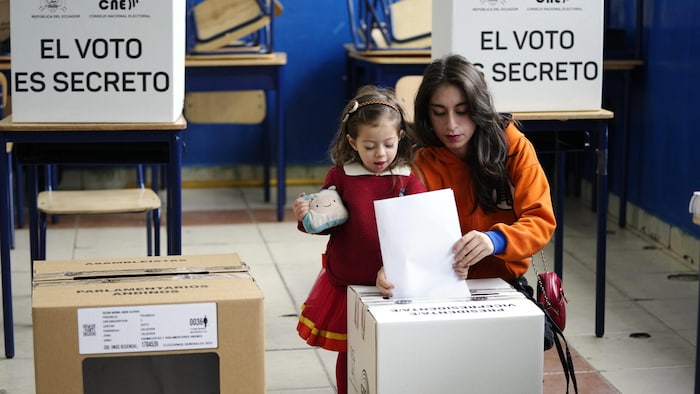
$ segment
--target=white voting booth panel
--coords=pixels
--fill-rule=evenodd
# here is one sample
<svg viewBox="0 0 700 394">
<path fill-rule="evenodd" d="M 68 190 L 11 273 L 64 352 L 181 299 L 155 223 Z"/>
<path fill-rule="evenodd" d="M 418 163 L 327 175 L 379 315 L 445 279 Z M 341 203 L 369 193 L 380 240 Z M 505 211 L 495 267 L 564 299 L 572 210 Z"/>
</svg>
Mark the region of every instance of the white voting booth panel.
<svg viewBox="0 0 700 394">
<path fill-rule="evenodd" d="M 39 1 L 11 0 L 11 28 L 13 121 L 19 122 L 173 122 L 181 115 L 184 99 L 185 13 L 185 0 L 159 1 Z"/>
<path fill-rule="evenodd" d="M 497 111 L 504 112 L 597 110 L 601 108 L 603 69 L 603 0 L 566 1 L 464 0 L 441 0 L 433 2 L 432 58 L 438 58 L 451 53 L 460 54 L 481 67 L 493 96 Z"/>
<path fill-rule="evenodd" d="M 541 393 L 543 386 L 543 356 L 544 314 L 532 302 L 499 279 L 490 279 L 480 284 L 476 281 L 468 281 L 473 296 L 459 299 L 386 300 L 371 286 L 349 286 L 348 291 L 348 392 L 360 394 L 425 393 Z"/>
</svg>

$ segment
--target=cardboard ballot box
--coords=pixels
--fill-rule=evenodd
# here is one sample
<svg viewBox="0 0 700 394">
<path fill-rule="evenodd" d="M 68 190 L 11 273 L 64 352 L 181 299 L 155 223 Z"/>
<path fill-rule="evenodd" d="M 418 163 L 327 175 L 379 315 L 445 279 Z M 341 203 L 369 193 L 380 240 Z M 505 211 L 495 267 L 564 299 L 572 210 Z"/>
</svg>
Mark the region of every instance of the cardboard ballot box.
<svg viewBox="0 0 700 394">
<path fill-rule="evenodd" d="M 65 261 L 37 261 L 34 265 L 32 308 L 36 393 L 132 394 L 161 393 L 261 393 L 265 391 L 264 350 L 263 294 L 237 254 L 219 255 L 175 256 Z"/>
<path fill-rule="evenodd" d="M 39 1 L 11 0 L 11 25 L 13 122 L 124 122 L 128 123 L 175 122 L 182 112 L 184 99 L 185 15 L 185 0 L 159 1 L 122 0 L 118 1 Z"/>
<path fill-rule="evenodd" d="M 538 307 L 500 279 L 468 281 L 472 296 L 461 299 L 433 300 L 384 299 L 372 286 L 349 286 L 348 291 L 348 393 L 374 394 L 413 393 L 541 393 L 543 386 L 543 355 L 544 315 Z"/>
</svg>

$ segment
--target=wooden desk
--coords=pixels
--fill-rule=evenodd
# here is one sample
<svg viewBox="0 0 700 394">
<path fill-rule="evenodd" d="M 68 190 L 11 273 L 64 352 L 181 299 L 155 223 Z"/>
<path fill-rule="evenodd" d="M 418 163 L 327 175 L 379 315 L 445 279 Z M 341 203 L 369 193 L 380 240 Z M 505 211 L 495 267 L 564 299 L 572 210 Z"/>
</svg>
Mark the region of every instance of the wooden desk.
<svg viewBox="0 0 700 394">
<path fill-rule="evenodd" d="M 523 132 L 528 133 L 537 132 L 560 133 L 583 132 L 593 131 L 596 135 L 594 149 L 596 156 L 595 205 L 597 209 L 596 249 L 595 320 L 595 335 L 601 338 L 604 334 L 606 266 L 606 245 L 608 202 L 608 121 L 614 117 L 614 113 L 608 110 L 601 109 L 593 111 L 522 112 L 513 114 L 515 119 L 519 120 L 523 125 Z M 555 262 L 555 271 L 563 278 L 564 201 L 565 187 L 565 159 L 568 148 L 559 149 L 555 147 L 552 151 L 556 154 L 555 207 L 555 214 L 557 221 L 557 226 L 554 239 L 555 243 L 554 258 Z"/>
<path fill-rule="evenodd" d="M 621 128 L 622 132 L 622 145 L 620 153 L 621 171 L 621 178 L 622 182 L 620 194 L 618 224 L 620 228 L 626 227 L 627 198 L 628 194 L 628 173 L 629 165 L 628 161 L 630 114 L 630 110 L 629 106 L 632 72 L 636 69 L 643 67 L 644 63 L 641 59 L 626 59 L 621 60 L 608 60 L 604 61 L 604 71 L 622 73 L 623 81 L 623 91 L 622 104 L 620 110 L 621 115 L 619 117 L 623 123 Z"/>
<path fill-rule="evenodd" d="M 592 131 L 596 133 L 595 143 L 596 163 L 596 198 L 597 214 L 596 257 L 596 284 L 595 335 L 602 338 L 604 331 L 605 295 L 606 269 L 606 244 L 608 201 L 608 121 L 614 117 L 614 113 L 604 109 L 594 111 L 523 112 L 513 114 L 515 119 L 521 122 L 525 133 L 539 132 L 558 133 L 585 132 Z M 557 226 L 555 230 L 555 250 L 554 254 L 555 270 L 563 279 L 564 200 L 565 188 L 565 160 L 567 148 L 559 149 L 556 145 L 553 151 L 556 155 L 555 207 L 555 215 L 557 222 Z"/>
<path fill-rule="evenodd" d="M 181 167 L 182 159 L 181 132 L 188 126 L 183 116 L 173 123 L 142 123 L 136 124 L 114 123 L 16 123 L 8 116 L 0 122 L 0 144 L 14 143 L 14 155 L 22 164 L 27 166 L 30 183 L 28 197 L 32 262 L 37 255 L 39 238 L 37 200 L 38 189 L 36 171 L 37 166 L 47 164 L 128 164 L 147 163 L 167 165 L 167 201 L 166 218 L 168 255 L 181 255 Z M 12 208 L 7 193 L 0 193 L 0 270 L 2 277 L 2 299 L 6 357 L 14 358 L 14 346 L 10 259 L 10 244 Z M 10 184 L 7 152 L 0 148 L 0 190 L 8 190 Z"/>
<path fill-rule="evenodd" d="M 247 90 L 262 90 L 266 91 L 267 112 L 263 145 L 267 149 L 264 153 L 264 171 L 265 201 L 270 201 L 270 185 L 271 157 L 276 156 L 277 174 L 277 219 L 281 222 L 284 218 L 284 208 L 286 200 L 285 181 L 286 176 L 285 172 L 286 164 L 284 102 L 282 98 L 282 77 L 283 67 L 287 61 L 286 53 L 266 54 L 204 55 L 191 55 L 186 57 L 186 79 L 185 88 L 187 92 L 205 92 Z M 274 107 L 274 111 L 269 110 Z"/>
</svg>

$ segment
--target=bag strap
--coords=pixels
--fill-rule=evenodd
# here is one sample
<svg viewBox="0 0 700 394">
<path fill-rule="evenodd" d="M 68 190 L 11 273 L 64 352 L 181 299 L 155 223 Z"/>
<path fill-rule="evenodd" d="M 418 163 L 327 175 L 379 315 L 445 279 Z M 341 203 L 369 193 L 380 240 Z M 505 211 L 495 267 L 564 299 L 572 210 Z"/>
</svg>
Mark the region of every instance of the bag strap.
<svg viewBox="0 0 700 394">
<path fill-rule="evenodd" d="M 545 310 L 545 317 L 550 321 L 554 335 L 554 342 L 565 374 L 567 386 L 566 394 L 568 394 L 570 381 L 573 383 L 574 393 L 578 394 L 578 390 L 574 367 L 573 364 L 572 356 L 569 349 L 568 343 L 563 333 Z M 564 344 L 564 348 L 562 348 L 562 341 Z"/>
<path fill-rule="evenodd" d="M 546 307 L 551 307 L 552 305 L 550 301 L 539 273 L 537 269 L 535 260 L 534 255 L 531 255 L 530 260 L 531 264 L 530 265 L 534 270 L 537 281 L 538 287 L 541 293 L 544 297 Z M 541 250 L 540 253 L 544 271 L 545 274 L 548 270 L 544 253 L 544 250 Z"/>
<path fill-rule="evenodd" d="M 572 358 L 567 341 L 563 333 L 551 317 L 546 309 L 546 307 L 541 304 L 531 295 L 527 292 L 522 292 L 525 296 L 542 310 L 546 319 L 550 322 L 551 328 L 554 334 L 554 341 L 565 376 L 567 385 L 566 394 L 568 394 L 570 382 L 573 384 L 574 393 L 578 394 L 578 390 L 574 367 Z"/>
</svg>

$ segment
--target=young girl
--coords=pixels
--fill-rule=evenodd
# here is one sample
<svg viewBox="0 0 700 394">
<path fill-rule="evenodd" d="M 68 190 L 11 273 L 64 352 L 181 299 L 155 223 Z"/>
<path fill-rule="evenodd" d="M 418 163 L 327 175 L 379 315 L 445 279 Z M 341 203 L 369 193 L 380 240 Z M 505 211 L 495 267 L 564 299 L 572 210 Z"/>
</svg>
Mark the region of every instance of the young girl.
<svg viewBox="0 0 700 394">
<path fill-rule="evenodd" d="M 348 222 L 321 233 L 330 235 L 323 258 L 323 267 L 303 306 L 297 329 L 300 335 L 308 344 L 339 352 L 336 367 L 336 379 L 339 394 L 347 393 L 346 290 L 347 285 L 374 285 L 378 271 L 382 266 L 382 262 L 373 202 L 377 200 L 426 191 L 425 187 L 410 171 L 413 148 L 413 141 L 405 124 L 403 111 L 394 98 L 392 91 L 371 86 L 366 86 L 359 89 L 356 97 L 349 102 L 341 115 L 341 123 L 330 149 L 330 158 L 334 165 L 327 173 L 322 189 L 335 186 L 349 214 Z M 298 228 L 305 231 L 301 222 L 310 209 L 308 201 L 300 197 L 293 204 L 294 213 L 299 221 Z"/>
</svg>

